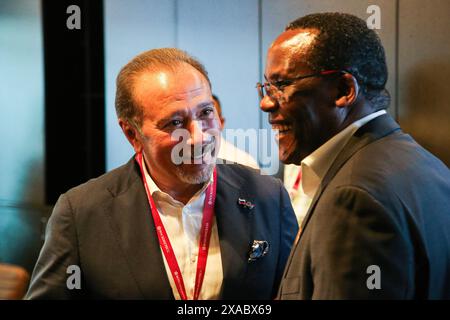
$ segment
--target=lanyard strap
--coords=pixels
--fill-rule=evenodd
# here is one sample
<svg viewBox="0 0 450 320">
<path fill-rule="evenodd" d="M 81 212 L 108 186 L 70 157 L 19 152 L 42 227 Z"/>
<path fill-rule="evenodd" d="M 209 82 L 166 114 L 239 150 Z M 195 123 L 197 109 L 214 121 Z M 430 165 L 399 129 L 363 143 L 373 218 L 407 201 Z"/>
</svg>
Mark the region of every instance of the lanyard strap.
<svg viewBox="0 0 450 320">
<path fill-rule="evenodd" d="M 214 208 L 216 193 L 217 176 L 216 169 L 214 169 L 213 176 L 213 182 L 209 184 L 206 190 L 201 229 L 200 233 L 198 259 L 193 300 L 198 300 L 200 291 L 204 278 L 207 260 L 214 213 Z M 180 296 L 182 300 L 187 300 L 187 296 L 183 279 L 176 257 L 169 238 L 160 217 L 153 199 L 150 192 L 147 182 L 143 167 L 143 153 L 138 153 L 135 158 L 139 165 L 148 200 L 155 225 L 160 245 L 170 269 L 174 281 Z"/>
<path fill-rule="evenodd" d="M 302 177 L 302 171 L 300 166 L 299 170 L 298 175 L 293 186 L 293 190 L 297 191 L 299 189 L 299 185 Z"/>
</svg>

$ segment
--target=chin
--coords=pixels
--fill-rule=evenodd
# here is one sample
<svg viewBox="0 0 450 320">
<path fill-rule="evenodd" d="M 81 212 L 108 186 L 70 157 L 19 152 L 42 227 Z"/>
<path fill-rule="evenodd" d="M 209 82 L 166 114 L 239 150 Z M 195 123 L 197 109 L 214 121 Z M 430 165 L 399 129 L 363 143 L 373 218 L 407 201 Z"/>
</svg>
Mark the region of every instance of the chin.
<svg viewBox="0 0 450 320">
<path fill-rule="evenodd" d="M 279 157 L 280 161 L 284 164 L 289 164 L 300 165 L 302 158 L 299 153 L 294 150 L 295 151 L 289 151 L 280 149 L 279 152 Z"/>
<path fill-rule="evenodd" d="M 182 182 L 190 184 L 201 184 L 209 181 L 215 165 L 213 164 L 201 164 L 195 165 L 184 165 L 176 167 L 176 172 L 178 177 Z"/>
</svg>

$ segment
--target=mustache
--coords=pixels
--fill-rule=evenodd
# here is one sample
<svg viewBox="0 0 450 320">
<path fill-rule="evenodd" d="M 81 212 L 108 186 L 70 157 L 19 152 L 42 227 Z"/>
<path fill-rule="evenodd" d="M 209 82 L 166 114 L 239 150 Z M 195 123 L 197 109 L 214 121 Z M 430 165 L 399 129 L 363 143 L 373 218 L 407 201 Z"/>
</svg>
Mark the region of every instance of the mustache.
<svg viewBox="0 0 450 320">
<path fill-rule="evenodd" d="M 180 156 L 184 159 L 193 159 L 202 157 L 210 153 L 213 155 L 215 154 L 217 140 L 213 135 L 208 141 L 204 141 L 200 144 L 194 144 L 190 146 L 186 145 L 183 148 L 180 153 Z"/>
</svg>

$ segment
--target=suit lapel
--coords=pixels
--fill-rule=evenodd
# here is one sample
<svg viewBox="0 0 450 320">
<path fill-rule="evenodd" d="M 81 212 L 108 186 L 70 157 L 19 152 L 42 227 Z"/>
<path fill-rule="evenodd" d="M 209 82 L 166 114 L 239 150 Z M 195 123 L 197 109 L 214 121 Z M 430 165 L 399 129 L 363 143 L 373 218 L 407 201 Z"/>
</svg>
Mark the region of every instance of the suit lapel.
<svg viewBox="0 0 450 320">
<path fill-rule="evenodd" d="M 215 211 L 218 227 L 221 255 L 223 270 L 223 282 L 221 299 L 232 299 L 238 296 L 244 296 L 245 287 L 243 285 L 248 266 L 247 259 L 248 254 L 251 244 L 252 227 L 253 212 L 238 205 L 238 198 L 242 198 L 253 202 L 254 200 L 244 191 L 239 190 L 241 186 L 235 181 L 230 179 L 223 171 L 223 166 L 217 166 L 218 179 Z"/>
<path fill-rule="evenodd" d="M 300 229 L 295 243 L 287 262 L 283 278 L 284 278 L 298 244 L 305 229 L 313 214 L 318 201 L 329 183 L 346 162 L 359 150 L 369 144 L 379 139 L 400 129 L 399 125 L 394 121 L 390 115 L 384 114 L 374 119 L 358 129 L 338 155 L 323 179 L 320 186 L 313 199 L 306 215 Z"/>
<path fill-rule="evenodd" d="M 137 166 L 133 157 L 127 165 L 129 169 L 123 183 L 119 182 L 118 187 L 110 191 L 113 196 L 106 208 L 106 213 L 109 218 L 111 228 L 116 236 L 117 241 L 120 251 L 116 254 L 123 254 L 128 264 L 132 277 L 135 281 L 141 295 L 147 299 L 174 299 L 165 268 L 159 244 L 144 187 L 139 174 Z"/>
<path fill-rule="evenodd" d="M 387 113 L 374 119 L 358 129 L 341 151 L 325 175 L 318 190 L 313 199 L 307 214 L 302 224 L 300 236 L 307 225 L 320 197 L 327 186 L 344 164 L 359 150 L 369 144 L 395 131 L 400 129 L 398 125 Z"/>
<path fill-rule="evenodd" d="M 135 282 L 139 293 L 146 299 L 174 299 L 165 267 L 144 187 L 136 164 L 133 157 L 127 165 L 128 171 L 110 191 L 112 195 L 111 201 L 106 204 L 105 211 L 113 231 L 116 236 L 118 247 L 120 251 L 116 254 L 122 254 L 128 263 L 131 275 Z M 242 198 L 255 203 L 253 197 L 244 191 L 240 190 L 241 184 L 236 177 L 230 178 L 223 167 L 218 165 L 217 170 L 218 176 L 215 212 L 219 235 L 223 273 L 222 299 L 231 299 L 237 296 L 245 296 L 245 288 L 243 284 L 248 267 L 247 259 L 252 240 L 252 227 L 253 211 L 238 205 L 238 199 Z"/>
</svg>

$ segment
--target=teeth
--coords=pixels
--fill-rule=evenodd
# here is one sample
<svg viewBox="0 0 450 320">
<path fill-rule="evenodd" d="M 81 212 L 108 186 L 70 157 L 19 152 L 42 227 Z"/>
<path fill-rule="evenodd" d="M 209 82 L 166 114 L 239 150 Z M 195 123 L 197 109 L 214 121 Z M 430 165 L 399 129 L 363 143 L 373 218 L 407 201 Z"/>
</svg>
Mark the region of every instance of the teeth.
<svg viewBox="0 0 450 320">
<path fill-rule="evenodd" d="M 203 152 L 198 155 L 194 156 L 196 155 L 192 154 L 192 158 L 195 159 L 200 159 L 204 157 L 204 156 L 209 154 L 211 151 L 213 147 L 213 143 L 210 144 L 204 147 Z"/>
<path fill-rule="evenodd" d="M 287 131 L 292 129 L 292 126 L 288 125 L 274 124 L 273 123 L 272 128 L 273 130 L 277 130 L 281 132 Z"/>
</svg>

